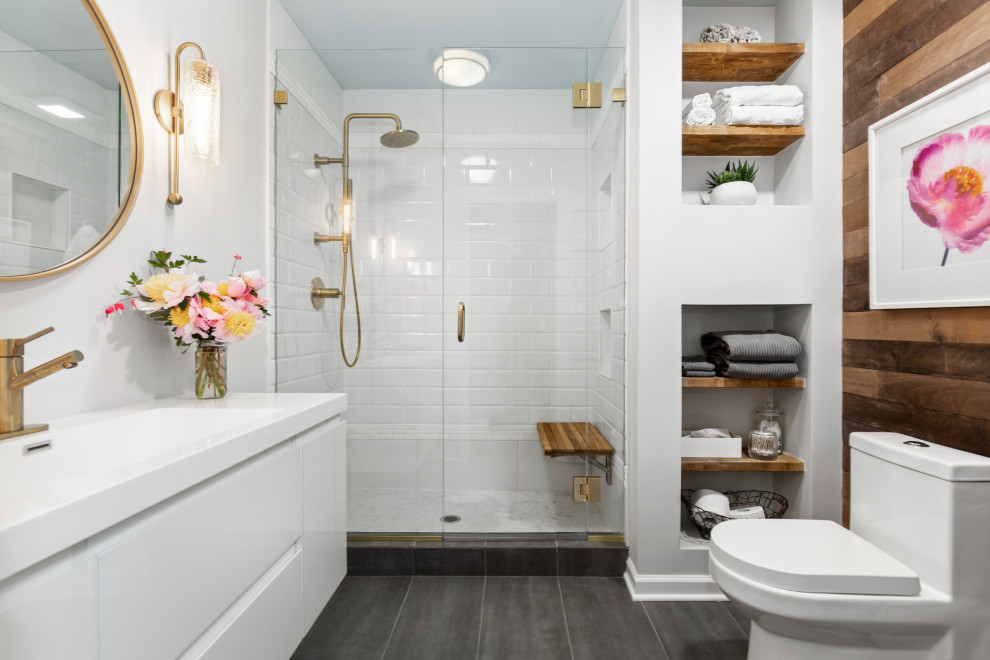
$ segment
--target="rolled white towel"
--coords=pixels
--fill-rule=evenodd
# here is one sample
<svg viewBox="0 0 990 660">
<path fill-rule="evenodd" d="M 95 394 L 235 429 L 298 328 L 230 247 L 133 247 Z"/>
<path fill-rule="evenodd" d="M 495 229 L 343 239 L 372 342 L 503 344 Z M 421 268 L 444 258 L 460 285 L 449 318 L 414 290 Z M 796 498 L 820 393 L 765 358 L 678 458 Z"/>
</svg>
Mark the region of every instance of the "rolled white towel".
<svg viewBox="0 0 990 660">
<path fill-rule="evenodd" d="M 715 124 L 724 125 L 779 125 L 783 126 L 800 125 L 804 124 L 804 105 L 794 106 L 730 106 L 716 112 Z"/>
<path fill-rule="evenodd" d="M 713 102 L 712 97 L 710 93 L 705 93 L 694 96 L 692 100 L 692 106 L 695 108 L 711 107 Z"/>
<path fill-rule="evenodd" d="M 711 125 L 716 123 L 716 113 L 714 109 L 706 107 L 694 108 L 689 111 L 684 118 L 684 124 L 689 125 Z"/>
<path fill-rule="evenodd" d="M 731 519 L 763 519 L 766 517 L 763 507 L 756 505 L 757 506 L 739 507 L 741 508 L 730 509 L 728 516 Z"/>
<path fill-rule="evenodd" d="M 803 92 L 796 85 L 747 85 L 719 89 L 714 96 L 712 106 L 717 108 L 722 105 L 743 106 L 753 105 L 758 106 L 795 106 L 803 104 Z"/>
<path fill-rule="evenodd" d="M 708 489 L 700 489 L 691 494 L 691 500 L 692 504 L 703 510 L 723 516 L 728 517 L 730 512 L 730 506 L 728 497 L 720 492 Z"/>
</svg>

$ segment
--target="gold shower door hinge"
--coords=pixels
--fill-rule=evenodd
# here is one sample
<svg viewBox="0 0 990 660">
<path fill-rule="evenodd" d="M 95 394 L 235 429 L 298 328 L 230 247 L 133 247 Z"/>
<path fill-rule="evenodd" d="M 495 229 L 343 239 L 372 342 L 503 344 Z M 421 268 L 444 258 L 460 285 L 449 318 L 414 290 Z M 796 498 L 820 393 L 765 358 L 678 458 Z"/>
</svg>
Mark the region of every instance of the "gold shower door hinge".
<svg viewBox="0 0 990 660">
<path fill-rule="evenodd" d="M 274 90 L 274 104 L 280 107 L 288 103 L 288 94 L 287 90 Z"/>
<path fill-rule="evenodd" d="M 602 87 L 601 83 L 595 82 L 590 83 L 573 83 L 572 88 L 572 104 L 574 108 L 602 108 Z"/>
<path fill-rule="evenodd" d="M 573 476 L 573 500 L 577 502 L 599 502 L 602 498 L 602 477 L 596 476 L 592 477 L 584 476 Z"/>
</svg>

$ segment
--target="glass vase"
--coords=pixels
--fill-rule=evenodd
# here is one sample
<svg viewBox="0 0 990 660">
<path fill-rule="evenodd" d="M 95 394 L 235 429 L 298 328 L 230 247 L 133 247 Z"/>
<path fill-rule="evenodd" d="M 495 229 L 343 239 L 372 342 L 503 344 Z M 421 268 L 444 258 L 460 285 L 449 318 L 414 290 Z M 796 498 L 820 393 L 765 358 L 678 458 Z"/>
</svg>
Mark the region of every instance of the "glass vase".
<svg viewBox="0 0 990 660">
<path fill-rule="evenodd" d="M 227 345 L 221 342 L 204 340 L 199 342 L 195 354 L 195 392 L 198 399 L 216 399 L 223 398 L 227 391 Z"/>
</svg>

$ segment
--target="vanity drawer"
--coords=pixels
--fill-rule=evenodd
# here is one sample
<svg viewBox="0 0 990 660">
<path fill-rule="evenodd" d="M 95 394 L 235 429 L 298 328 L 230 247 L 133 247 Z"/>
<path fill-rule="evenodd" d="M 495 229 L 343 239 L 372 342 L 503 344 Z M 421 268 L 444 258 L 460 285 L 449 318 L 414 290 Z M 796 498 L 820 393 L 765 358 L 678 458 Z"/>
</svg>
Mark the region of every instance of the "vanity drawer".
<svg viewBox="0 0 990 660">
<path fill-rule="evenodd" d="M 301 458 L 298 446 L 286 444 L 210 480 L 172 511 L 99 555 L 100 656 L 106 660 L 173 660 L 187 648 L 299 538 L 301 531 Z"/>
<path fill-rule="evenodd" d="M 303 557 L 301 551 L 297 551 L 278 573 L 260 589 L 228 625 L 224 626 L 222 630 L 201 655 L 194 651 L 183 656 L 180 660 L 186 660 L 186 656 L 200 660 L 249 660 L 254 658 L 268 660 L 283 660 L 290 657 L 303 638 L 301 588 L 303 577 Z"/>
<path fill-rule="evenodd" d="M 14 579 L 5 581 L 4 588 L 0 593 L 0 658 L 7 660 L 98 660 L 97 623 L 97 563 L 94 558 L 76 565 L 70 550 L 62 556 L 52 560 L 50 566 L 37 566 Z"/>
</svg>

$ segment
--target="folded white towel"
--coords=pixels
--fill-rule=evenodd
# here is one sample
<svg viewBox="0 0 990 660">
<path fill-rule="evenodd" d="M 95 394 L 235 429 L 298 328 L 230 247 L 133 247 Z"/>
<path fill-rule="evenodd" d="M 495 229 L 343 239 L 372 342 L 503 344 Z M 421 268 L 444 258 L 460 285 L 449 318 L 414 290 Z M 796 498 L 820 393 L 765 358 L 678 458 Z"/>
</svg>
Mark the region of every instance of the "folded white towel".
<svg viewBox="0 0 990 660">
<path fill-rule="evenodd" d="M 694 96 L 692 100 L 692 105 L 694 108 L 711 107 L 713 102 L 712 95 L 708 93 L 705 93 Z"/>
<path fill-rule="evenodd" d="M 716 112 L 715 124 L 736 125 L 802 125 L 804 121 L 804 108 L 802 104 L 797 106 L 728 106 L 724 109 Z"/>
<path fill-rule="evenodd" d="M 742 507 L 730 509 L 728 516 L 731 519 L 763 519 L 766 517 L 763 507 L 757 505 L 755 506 Z"/>
<path fill-rule="evenodd" d="M 743 106 L 753 105 L 760 106 L 795 106 L 803 104 L 803 93 L 796 85 L 748 85 L 720 89 L 715 94 L 712 105 L 717 108 L 722 105 Z"/>
<path fill-rule="evenodd" d="M 690 437 L 697 438 L 728 438 L 733 437 L 727 429 L 717 428 L 706 428 L 690 432 Z"/>
<path fill-rule="evenodd" d="M 723 516 L 728 517 L 730 510 L 730 506 L 728 497 L 720 492 L 708 489 L 700 489 L 691 494 L 691 502 L 697 507 L 703 510 Z"/>
<path fill-rule="evenodd" d="M 692 108 L 687 112 L 684 118 L 684 125 L 711 125 L 715 123 L 717 118 L 716 111 L 710 107 Z"/>
</svg>

